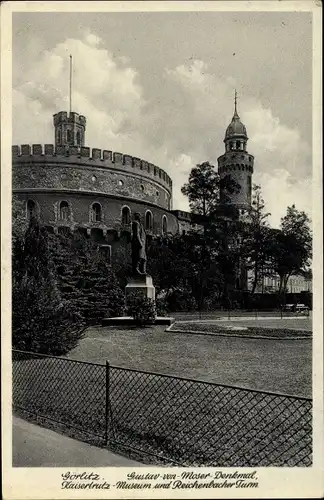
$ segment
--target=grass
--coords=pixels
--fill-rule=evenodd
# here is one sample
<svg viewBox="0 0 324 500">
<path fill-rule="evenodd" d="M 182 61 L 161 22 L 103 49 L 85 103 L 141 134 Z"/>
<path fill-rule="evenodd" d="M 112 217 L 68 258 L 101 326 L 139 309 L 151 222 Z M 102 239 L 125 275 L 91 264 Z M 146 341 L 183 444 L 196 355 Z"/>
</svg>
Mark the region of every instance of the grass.
<svg viewBox="0 0 324 500">
<path fill-rule="evenodd" d="M 185 465 L 248 466 L 311 466 L 311 401 L 256 392 L 256 389 L 311 397 L 311 339 L 277 341 L 260 338 L 244 338 L 225 336 L 197 335 L 193 332 L 188 335 L 164 331 L 163 327 L 132 329 L 106 327 L 89 329 L 86 337 L 67 357 L 100 364 L 73 363 L 68 359 L 57 361 L 51 358 L 36 358 L 14 361 L 14 404 L 49 419 L 61 422 L 56 428 L 93 433 L 93 443 L 104 439 L 106 427 L 106 378 L 105 363 L 107 359 L 113 367 L 109 371 L 109 438 L 112 447 L 116 441 L 126 447 L 134 447 L 143 451 L 142 462 L 159 463 L 158 459 L 144 458 L 147 451 Z M 120 369 L 116 366 L 202 380 L 220 385 L 215 385 Z M 228 384 L 253 389 L 248 390 L 224 386 Z M 202 322 L 193 325 L 207 325 Z"/>
<path fill-rule="evenodd" d="M 109 436 L 111 440 L 166 457 L 184 465 L 251 466 L 286 466 L 311 465 L 311 401 L 207 384 L 201 382 L 187 381 L 162 376 L 110 368 L 110 387 Z M 78 427 L 98 435 L 105 435 L 105 367 L 78 363 L 50 358 L 35 358 L 14 361 L 14 401 L 15 405 L 73 427 Z"/>
<path fill-rule="evenodd" d="M 253 389 L 277 392 L 308 397 L 312 397 L 312 362 L 311 339 L 289 340 L 281 341 L 258 338 L 242 338 L 226 336 L 200 335 L 165 332 L 163 327 L 135 329 L 103 327 L 89 329 L 87 335 L 69 355 L 70 358 L 98 363 L 105 363 L 107 359 L 111 365 L 201 380 L 221 384 L 233 385 Z"/>
<path fill-rule="evenodd" d="M 242 326 L 242 323 L 237 324 L 233 323 L 224 325 L 223 322 L 218 323 L 192 322 L 177 322 L 172 325 L 171 331 L 177 331 L 192 332 L 213 334 L 244 337 L 265 338 L 270 337 L 280 339 L 287 339 L 312 338 L 312 332 L 307 330 L 297 329 L 280 328 L 277 326 L 276 328 L 266 327 L 246 326 L 246 321 Z"/>
</svg>

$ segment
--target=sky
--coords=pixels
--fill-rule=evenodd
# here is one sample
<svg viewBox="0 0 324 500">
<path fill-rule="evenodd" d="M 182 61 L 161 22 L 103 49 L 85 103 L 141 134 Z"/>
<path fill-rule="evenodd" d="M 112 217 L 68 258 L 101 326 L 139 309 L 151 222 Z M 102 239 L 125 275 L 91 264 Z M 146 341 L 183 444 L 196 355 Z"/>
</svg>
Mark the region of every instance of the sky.
<svg viewBox="0 0 324 500">
<path fill-rule="evenodd" d="M 173 179 L 173 209 L 188 210 L 188 201 L 181 193 L 181 187 L 187 180 L 192 167 L 207 160 L 217 167 L 217 159 L 224 151 L 224 134 L 233 114 L 235 88 L 238 94 L 238 112 L 247 129 L 249 140 L 246 148 L 255 158 L 253 183 L 260 184 L 271 224 L 277 227 L 291 204 L 311 215 L 312 194 L 312 17 L 308 12 L 141 12 L 108 13 L 13 13 L 13 144 L 54 143 L 53 114 L 69 108 L 69 54 L 73 55 L 73 77 L 72 110 L 87 116 L 86 145 L 137 156 L 163 168 Z"/>
</svg>

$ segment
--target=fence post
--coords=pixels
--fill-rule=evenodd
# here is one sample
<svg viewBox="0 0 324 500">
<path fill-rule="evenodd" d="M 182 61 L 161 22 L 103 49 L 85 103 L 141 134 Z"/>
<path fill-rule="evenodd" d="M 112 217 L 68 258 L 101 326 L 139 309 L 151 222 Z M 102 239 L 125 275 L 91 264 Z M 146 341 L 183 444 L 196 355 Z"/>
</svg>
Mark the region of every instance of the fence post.
<svg viewBox="0 0 324 500">
<path fill-rule="evenodd" d="M 106 446 L 108 444 L 109 434 L 108 430 L 109 426 L 109 417 L 110 397 L 110 379 L 109 374 L 110 376 L 109 369 L 109 363 L 110 362 L 106 361 L 105 370 L 105 376 L 106 382 L 105 380 L 106 386 L 106 390 L 105 395 L 106 393 L 105 408 L 105 442 Z"/>
</svg>

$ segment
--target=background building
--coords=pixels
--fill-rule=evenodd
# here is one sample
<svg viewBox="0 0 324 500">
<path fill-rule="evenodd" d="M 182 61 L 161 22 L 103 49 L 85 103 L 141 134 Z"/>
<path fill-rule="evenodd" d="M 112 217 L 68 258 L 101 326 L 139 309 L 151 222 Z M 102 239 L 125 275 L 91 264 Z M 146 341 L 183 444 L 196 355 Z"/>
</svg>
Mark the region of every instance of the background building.
<svg viewBox="0 0 324 500">
<path fill-rule="evenodd" d="M 171 212 L 172 204 L 172 181 L 164 170 L 144 160 L 117 152 L 84 147 L 86 123 L 85 117 L 76 113 L 60 112 L 54 115 L 54 127 L 55 143 L 43 146 L 38 144 L 17 146 L 13 146 L 13 192 L 24 203 L 26 218 L 36 214 L 49 231 L 57 234 L 78 232 L 99 242 L 115 245 L 128 241 L 131 229 L 131 221 L 133 212 L 139 212 L 148 236 L 178 233 L 179 227 L 177 217 Z"/>
<path fill-rule="evenodd" d="M 149 240 L 156 235 L 183 234 L 191 230 L 199 230 L 197 223 L 193 221 L 190 212 L 172 210 L 172 180 L 164 170 L 142 159 L 125 154 L 85 146 L 86 118 L 78 113 L 61 111 L 53 116 L 54 132 L 54 144 L 12 146 L 13 176 L 13 193 L 22 201 L 26 218 L 36 215 L 50 232 L 57 234 L 71 234 L 77 232 L 109 248 L 110 254 L 113 249 L 128 242 L 130 238 L 132 217 L 135 212 L 139 212 Z M 235 111 L 231 122 L 226 131 L 225 144 L 226 152 L 218 160 L 219 176 L 231 175 L 241 186 L 241 191 L 226 201 L 242 209 L 248 209 L 251 202 L 251 187 L 253 168 L 253 158 L 246 150 L 247 136 L 245 127 L 238 116 L 235 95 Z"/>
</svg>

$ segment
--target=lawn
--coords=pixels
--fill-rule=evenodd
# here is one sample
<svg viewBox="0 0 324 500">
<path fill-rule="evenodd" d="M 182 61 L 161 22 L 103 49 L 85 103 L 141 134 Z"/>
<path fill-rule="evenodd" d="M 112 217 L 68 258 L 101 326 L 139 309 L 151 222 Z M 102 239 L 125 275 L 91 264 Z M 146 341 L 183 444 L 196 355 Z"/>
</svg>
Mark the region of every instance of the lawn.
<svg viewBox="0 0 324 500">
<path fill-rule="evenodd" d="M 109 441 L 136 448 L 145 452 L 164 456 L 168 461 L 190 466 L 311 466 L 311 401 L 215 385 L 110 367 L 106 394 L 106 369 L 104 365 L 93 365 L 61 359 L 23 356 L 14 360 L 14 406 L 65 424 L 69 428 L 76 428 L 104 437 L 106 425 L 106 401 L 109 401 L 108 421 Z"/>
<path fill-rule="evenodd" d="M 90 328 L 78 347 L 69 354 L 70 358 L 101 363 L 108 361 L 111 365 L 142 370 L 224 384 L 301 396 L 311 397 L 312 360 L 311 339 L 289 340 L 275 340 L 226 337 L 166 332 L 162 326 L 139 330 L 108 327 Z"/>
<path fill-rule="evenodd" d="M 292 329 L 266 326 L 268 327 L 258 327 L 246 322 L 237 324 L 234 323 L 216 322 L 211 323 L 207 322 L 177 322 L 172 325 L 171 331 L 175 332 L 180 331 L 188 333 L 197 333 L 232 336 L 260 338 L 289 339 L 297 339 L 312 338 L 312 331 L 298 329 L 296 328 Z"/>
<path fill-rule="evenodd" d="M 14 401 L 16 405 L 44 416 L 104 437 L 108 415 L 109 441 L 143 450 L 143 462 L 146 452 L 164 456 L 183 465 L 252 466 L 311 466 L 311 400 L 261 393 L 256 390 L 279 392 L 292 395 L 311 397 L 311 339 L 285 340 L 273 340 L 261 338 L 246 338 L 166 332 L 162 326 L 138 329 L 107 327 L 89 328 L 86 336 L 66 358 L 58 361 L 52 358 L 15 359 L 14 365 Z M 106 383 L 108 379 L 109 410 L 106 415 Z M 167 377 L 162 374 L 200 380 L 201 382 Z M 106 359 L 111 366 L 107 380 L 105 365 Z M 99 364 L 75 363 L 71 359 L 80 360 Z M 203 382 L 213 382 L 220 385 L 207 384 Z M 157 374 L 131 370 L 140 370 Z"/>
</svg>

